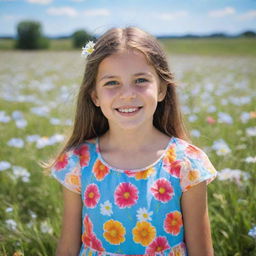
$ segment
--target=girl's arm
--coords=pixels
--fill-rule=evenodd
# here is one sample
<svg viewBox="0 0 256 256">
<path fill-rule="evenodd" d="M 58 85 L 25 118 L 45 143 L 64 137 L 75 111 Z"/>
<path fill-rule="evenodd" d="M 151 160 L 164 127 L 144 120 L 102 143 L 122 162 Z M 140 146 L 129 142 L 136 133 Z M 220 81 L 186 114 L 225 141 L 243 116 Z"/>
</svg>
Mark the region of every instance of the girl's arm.
<svg viewBox="0 0 256 256">
<path fill-rule="evenodd" d="M 56 256 L 78 256 L 81 244 L 81 235 L 82 229 L 81 225 L 82 211 L 82 201 L 80 195 L 71 191 L 64 187 L 63 186 L 64 209 L 62 224 L 62 228 L 61 235 L 56 252 Z"/>
<path fill-rule="evenodd" d="M 210 224 L 208 214 L 207 191 L 207 187 L 206 182 L 201 182 L 187 191 L 183 193 L 181 201 L 184 226 L 185 234 L 185 240 L 189 256 L 212 256 L 214 255 L 212 243 Z"/>
</svg>

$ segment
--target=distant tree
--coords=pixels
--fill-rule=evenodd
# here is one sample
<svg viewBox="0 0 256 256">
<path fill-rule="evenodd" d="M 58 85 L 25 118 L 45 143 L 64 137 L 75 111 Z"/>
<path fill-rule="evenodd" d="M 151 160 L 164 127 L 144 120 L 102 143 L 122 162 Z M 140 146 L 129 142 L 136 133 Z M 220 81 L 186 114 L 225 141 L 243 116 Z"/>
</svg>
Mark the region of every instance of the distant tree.
<svg viewBox="0 0 256 256">
<path fill-rule="evenodd" d="M 20 49 L 37 49 L 48 48 L 49 46 L 49 40 L 45 37 L 43 37 L 40 23 L 35 21 L 21 21 L 17 26 L 17 38 L 16 47 Z"/>
<path fill-rule="evenodd" d="M 242 33 L 241 36 L 246 37 L 255 37 L 256 35 L 256 33 L 253 31 L 246 31 Z"/>
<path fill-rule="evenodd" d="M 77 30 L 79 31 L 75 31 L 72 36 L 73 46 L 75 48 L 80 48 L 85 45 L 88 41 L 96 39 L 94 37 L 84 30 Z"/>
</svg>

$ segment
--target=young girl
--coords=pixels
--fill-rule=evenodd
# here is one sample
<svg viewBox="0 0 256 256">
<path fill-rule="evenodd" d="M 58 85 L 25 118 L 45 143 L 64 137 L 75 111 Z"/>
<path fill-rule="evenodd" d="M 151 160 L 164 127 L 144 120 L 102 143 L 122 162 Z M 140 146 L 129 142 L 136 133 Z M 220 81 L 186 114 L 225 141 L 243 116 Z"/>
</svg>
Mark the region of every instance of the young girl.
<svg viewBox="0 0 256 256">
<path fill-rule="evenodd" d="M 73 132 L 67 143 L 55 162 L 51 171 L 53 176 L 64 185 L 64 210 L 62 231 L 56 255 L 168 255 L 213 256 L 213 251 L 207 205 L 207 186 L 216 176 L 216 171 L 203 151 L 188 142 L 177 101 L 173 76 L 169 69 L 165 54 L 154 37 L 135 27 L 129 27 L 124 29 L 118 28 L 111 29 L 98 39 L 87 60 L 83 81 L 79 92 Z"/>
</svg>

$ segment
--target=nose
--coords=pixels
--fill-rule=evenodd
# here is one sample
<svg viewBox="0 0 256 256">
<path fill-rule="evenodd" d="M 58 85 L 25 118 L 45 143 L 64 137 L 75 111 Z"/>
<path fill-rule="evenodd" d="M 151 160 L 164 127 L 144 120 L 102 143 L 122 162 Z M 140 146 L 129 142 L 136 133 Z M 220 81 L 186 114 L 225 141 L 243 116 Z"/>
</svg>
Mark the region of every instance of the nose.
<svg viewBox="0 0 256 256">
<path fill-rule="evenodd" d="M 129 86 L 123 86 L 120 96 L 120 99 L 132 99 L 136 98 L 136 94 L 133 89 L 134 88 L 132 88 Z"/>
</svg>

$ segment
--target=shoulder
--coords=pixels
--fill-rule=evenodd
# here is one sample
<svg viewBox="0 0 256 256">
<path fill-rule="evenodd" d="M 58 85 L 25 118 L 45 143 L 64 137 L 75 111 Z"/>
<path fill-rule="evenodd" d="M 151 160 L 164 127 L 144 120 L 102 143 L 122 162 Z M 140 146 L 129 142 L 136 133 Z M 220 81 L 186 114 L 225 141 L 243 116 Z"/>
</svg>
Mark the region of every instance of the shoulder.
<svg viewBox="0 0 256 256">
<path fill-rule="evenodd" d="M 173 144 L 175 148 L 176 153 L 181 157 L 179 158 L 196 158 L 198 159 L 206 157 L 206 154 L 202 149 L 188 141 L 175 137 L 174 136 L 173 142 L 174 142 Z"/>
</svg>

